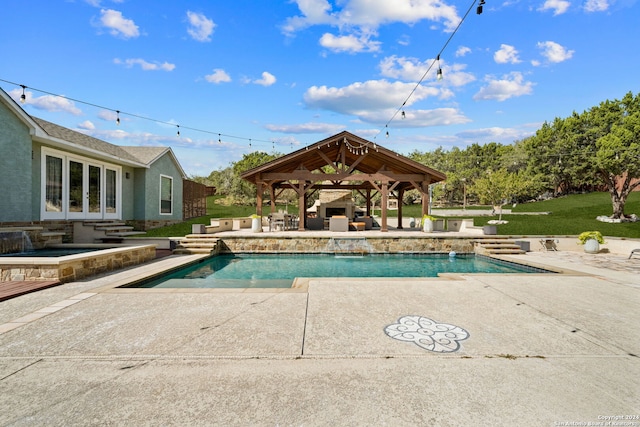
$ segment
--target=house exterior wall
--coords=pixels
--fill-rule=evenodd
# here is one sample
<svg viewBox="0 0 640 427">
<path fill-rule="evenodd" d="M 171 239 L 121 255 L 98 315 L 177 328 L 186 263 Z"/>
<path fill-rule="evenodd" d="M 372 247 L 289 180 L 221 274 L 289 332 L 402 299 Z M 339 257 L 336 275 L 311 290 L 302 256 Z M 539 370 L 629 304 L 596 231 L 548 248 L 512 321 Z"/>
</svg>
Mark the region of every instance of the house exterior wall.
<svg viewBox="0 0 640 427">
<path fill-rule="evenodd" d="M 0 108 L 0 150 L 1 154 L 0 159 L 0 222 L 21 221 L 30 221 L 40 219 L 33 216 L 32 177 L 33 166 L 32 161 L 32 143 L 29 128 L 12 112 L 7 108 Z M 1 102 L 0 106 L 5 107 Z"/>
<path fill-rule="evenodd" d="M 133 200 L 132 205 L 134 215 L 132 219 L 124 218 L 138 229 L 149 229 L 181 222 L 183 218 L 183 181 L 181 171 L 167 152 L 165 155 L 155 161 L 149 169 L 137 168 L 133 174 L 134 179 L 133 188 L 134 194 L 145 194 L 147 197 L 137 197 Z M 160 213 L 160 176 L 170 176 L 173 180 L 173 211 L 171 215 Z"/>
<path fill-rule="evenodd" d="M 121 207 L 122 217 L 123 220 L 132 220 L 136 218 L 134 206 L 135 204 L 135 194 L 144 194 L 136 192 L 135 177 L 135 169 L 131 167 L 123 167 L 121 180 L 122 184 L 122 197 L 121 201 L 122 205 Z"/>
</svg>

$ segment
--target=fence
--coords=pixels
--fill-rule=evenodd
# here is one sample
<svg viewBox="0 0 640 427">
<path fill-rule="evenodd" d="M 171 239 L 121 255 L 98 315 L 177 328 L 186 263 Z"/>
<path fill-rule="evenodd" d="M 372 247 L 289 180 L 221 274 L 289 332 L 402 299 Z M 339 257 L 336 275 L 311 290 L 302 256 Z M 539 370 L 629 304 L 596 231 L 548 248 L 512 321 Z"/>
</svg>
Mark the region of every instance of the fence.
<svg viewBox="0 0 640 427">
<path fill-rule="evenodd" d="M 206 205 L 207 187 L 203 184 L 188 180 L 183 180 L 183 219 L 186 220 L 206 215 Z"/>
</svg>

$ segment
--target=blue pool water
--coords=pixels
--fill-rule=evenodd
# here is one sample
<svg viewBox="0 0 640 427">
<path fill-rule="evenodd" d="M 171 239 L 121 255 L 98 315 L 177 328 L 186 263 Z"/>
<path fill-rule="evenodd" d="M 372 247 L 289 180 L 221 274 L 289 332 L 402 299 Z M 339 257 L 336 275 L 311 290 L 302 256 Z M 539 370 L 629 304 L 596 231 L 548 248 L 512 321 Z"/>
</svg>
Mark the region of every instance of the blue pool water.
<svg viewBox="0 0 640 427">
<path fill-rule="evenodd" d="M 127 286 L 142 288 L 290 288 L 295 277 L 437 277 L 438 273 L 516 273 L 549 272 L 515 264 L 493 261 L 488 258 L 471 255 L 459 255 L 452 258 L 445 254 L 419 255 L 395 254 L 355 256 L 343 256 L 308 254 L 265 255 L 245 254 L 241 255 L 220 255 L 164 275 L 156 279 Z"/>
</svg>

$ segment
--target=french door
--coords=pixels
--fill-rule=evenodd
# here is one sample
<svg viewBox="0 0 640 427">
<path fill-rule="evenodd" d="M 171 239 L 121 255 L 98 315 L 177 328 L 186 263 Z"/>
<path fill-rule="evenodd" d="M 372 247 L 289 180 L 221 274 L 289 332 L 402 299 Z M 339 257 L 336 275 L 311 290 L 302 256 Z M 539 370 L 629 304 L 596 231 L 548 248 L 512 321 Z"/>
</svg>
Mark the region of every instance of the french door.
<svg viewBox="0 0 640 427">
<path fill-rule="evenodd" d="M 120 219 L 121 187 L 120 179 L 121 173 L 120 167 L 102 163 L 79 157 L 67 155 L 63 153 L 47 149 L 43 151 L 43 160 L 42 165 L 43 173 L 42 194 L 43 200 L 42 219 Z"/>
<path fill-rule="evenodd" d="M 103 183 L 102 173 L 103 169 L 102 166 L 81 161 L 77 159 L 69 159 L 68 164 L 68 184 L 69 188 L 68 197 L 68 219 L 102 219 L 104 214 L 102 193 Z"/>
</svg>

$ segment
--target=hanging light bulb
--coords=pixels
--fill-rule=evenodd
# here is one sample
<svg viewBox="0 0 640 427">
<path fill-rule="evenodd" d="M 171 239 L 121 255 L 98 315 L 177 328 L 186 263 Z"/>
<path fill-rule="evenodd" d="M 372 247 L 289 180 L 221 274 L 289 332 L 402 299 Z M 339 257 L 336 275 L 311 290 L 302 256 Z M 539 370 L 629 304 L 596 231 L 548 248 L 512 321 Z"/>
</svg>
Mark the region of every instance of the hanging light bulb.
<svg viewBox="0 0 640 427">
<path fill-rule="evenodd" d="M 20 97 L 20 102 L 24 104 L 26 101 L 26 96 L 25 92 L 26 86 L 24 85 L 20 85 L 22 88 L 22 93 Z"/>
<path fill-rule="evenodd" d="M 180 126 L 178 125 L 176 125 L 177 129 L 177 136 L 179 139 L 180 135 L 180 129 L 179 131 Z"/>
<path fill-rule="evenodd" d="M 116 125 L 120 126 L 120 120 L 119 115 L 120 111 L 118 110 L 116 110 Z"/>
<path fill-rule="evenodd" d="M 438 53 L 437 58 L 438 65 L 437 76 L 437 80 L 439 81 L 443 79 L 443 75 L 442 70 L 440 66 L 440 56 Z"/>
<path fill-rule="evenodd" d="M 485 5 L 485 0 L 480 0 L 479 4 L 477 8 L 477 13 L 478 15 L 482 14 L 483 10 L 483 5 Z"/>
<path fill-rule="evenodd" d="M 218 134 L 219 138 L 218 137 L 218 142 L 221 144 L 222 143 L 221 138 L 221 134 Z"/>
<path fill-rule="evenodd" d="M 406 118 L 406 115 L 404 109 L 401 113 L 401 118 L 404 119 Z"/>
<path fill-rule="evenodd" d="M 390 132 L 386 131 L 386 138 L 389 138 L 389 133 Z"/>
<path fill-rule="evenodd" d="M 251 149 L 252 145 L 252 141 L 253 140 L 249 139 L 249 146 Z"/>
</svg>

